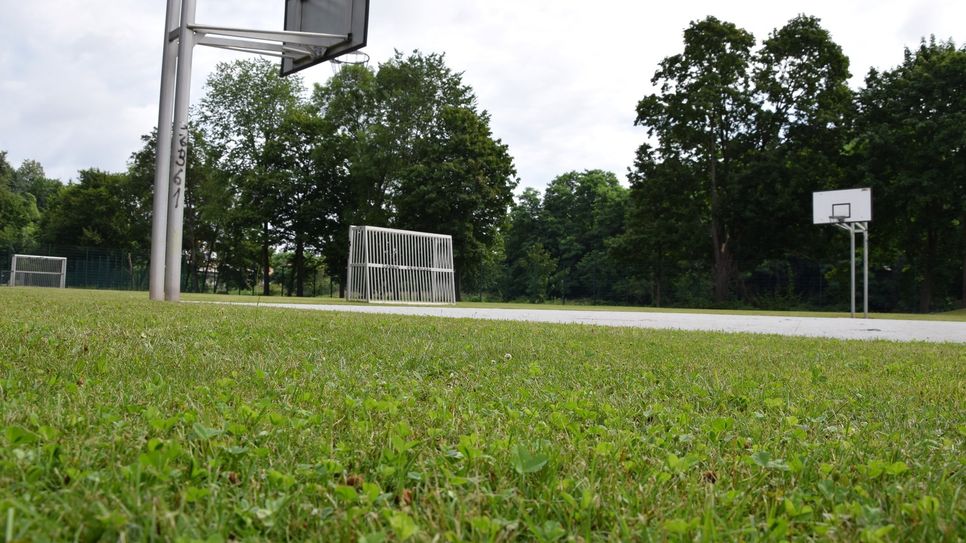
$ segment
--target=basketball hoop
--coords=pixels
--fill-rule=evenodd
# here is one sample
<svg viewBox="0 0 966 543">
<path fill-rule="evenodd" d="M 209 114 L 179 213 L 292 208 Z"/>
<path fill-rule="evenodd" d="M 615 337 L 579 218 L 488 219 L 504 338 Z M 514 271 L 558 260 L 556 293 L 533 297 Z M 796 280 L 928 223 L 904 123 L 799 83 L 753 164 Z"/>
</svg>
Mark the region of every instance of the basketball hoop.
<svg viewBox="0 0 966 543">
<path fill-rule="evenodd" d="M 830 215 L 829 218 L 830 222 L 835 223 L 842 224 L 850 217 L 846 216 L 834 215 Z"/>
<path fill-rule="evenodd" d="M 329 61 L 332 68 L 333 74 L 337 74 L 347 65 L 353 65 L 366 66 L 370 59 L 369 55 L 361 51 L 354 51 L 342 55 Z"/>
</svg>

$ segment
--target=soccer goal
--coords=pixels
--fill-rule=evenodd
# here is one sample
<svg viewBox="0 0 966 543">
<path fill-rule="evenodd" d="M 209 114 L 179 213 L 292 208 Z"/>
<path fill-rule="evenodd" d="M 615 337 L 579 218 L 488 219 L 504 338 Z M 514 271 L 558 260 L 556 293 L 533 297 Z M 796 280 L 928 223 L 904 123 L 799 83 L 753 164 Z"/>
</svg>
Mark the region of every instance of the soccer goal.
<svg viewBox="0 0 966 543">
<path fill-rule="evenodd" d="M 349 234 L 349 252 L 346 296 L 348 300 L 380 303 L 445 304 L 455 303 L 455 278 L 454 274 L 452 237 L 447 235 L 365 226 L 351 226 Z"/>
<path fill-rule="evenodd" d="M 30 286 L 43 287 L 66 288 L 66 275 L 67 259 L 63 257 L 56 257 L 16 254 L 11 259 L 9 286 Z"/>
</svg>

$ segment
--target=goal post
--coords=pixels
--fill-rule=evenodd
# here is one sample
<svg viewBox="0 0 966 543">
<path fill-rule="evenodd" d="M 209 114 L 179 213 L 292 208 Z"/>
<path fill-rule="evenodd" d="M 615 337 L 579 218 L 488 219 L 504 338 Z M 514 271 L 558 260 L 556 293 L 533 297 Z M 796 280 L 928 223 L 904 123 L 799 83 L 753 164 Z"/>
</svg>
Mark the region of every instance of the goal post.
<svg viewBox="0 0 966 543">
<path fill-rule="evenodd" d="M 66 288 L 66 275 L 67 259 L 63 257 L 56 257 L 18 254 L 14 254 L 11 259 L 9 286 L 28 286 L 62 288 Z"/>
<path fill-rule="evenodd" d="M 374 303 L 446 304 L 455 303 L 455 280 L 452 237 L 448 235 L 368 226 L 350 226 L 346 297 L 350 301 L 362 301 Z"/>
</svg>

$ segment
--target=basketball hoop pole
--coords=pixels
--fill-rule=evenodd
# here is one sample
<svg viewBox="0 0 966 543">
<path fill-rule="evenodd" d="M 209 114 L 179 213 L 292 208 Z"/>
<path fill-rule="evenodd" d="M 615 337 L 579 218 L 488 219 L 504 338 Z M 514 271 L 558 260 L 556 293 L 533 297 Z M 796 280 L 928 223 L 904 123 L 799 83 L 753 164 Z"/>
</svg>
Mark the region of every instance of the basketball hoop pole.
<svg viewBox="0 0 966 543">
<path fill-rule="evenodd" d="M 323 28 L 305 31 L 300 27 L 296 30 L 289 30 L 289 18 L 286 14 L 286 31 L 258 30 L 194 24 L 197 0 L 167 0 L 157 135 L 149 279 L 149 295 L 151 300 L 179 301 L 181 288 L 181 257 L 189 141 L 188 116 L 193 50 L 195 45 L 203 45 L 237 51 L 282 57 L 284 61 L 301 62 L 282 69 L 282 76 L 356 50 L 364 46 L 368 19 L 368 0 L 354 0 L 349 4 L 338 4 L 352 15 L 351 25 L 333 33 Z M 289 0 L 296 8 L 303 5 L 319 8 L 314 2 Z M 328 11 L 312 12 L 315 19 Z"/>
<path fill-rule="evenodd" d="M 866 222 L 864 230 L 864 248 L 863 252 L 864 264 L 864 294 L 863 298 L 865 318 L 868 319 L 868 308 L 869 304 L 868 282 L 869 242 L 869 234 L 868 225 Z"/>
<path fill-rule="evenodd" d="M 159 301 L 164 299 L 164 273 L 167 221 L 167 208 L 173 113 L 178 43 L 171 39 L 171 34 L 178 26 L 181 4 L 181 0 L 168 0 L 167 5 L 163 52 L 160 94 L 159 113 L 156 140 L 155 174 L 152 219 L 151 249 L 149 267 L 149 295 L 151 300 Z"/>
<path fill-rule="evenodd" d="M 869 222 L 855 223 L 844 223 L 840 222 L 834 225 L 849 232 L 850 236 L 850 298 L 851 302 L 850 307 L 851 318 L 855 318 L 856 308 L 856 271 L 855 252 L 856 248 L 855 237 L 856 232 L 863 234 L 863 304 L 864 318 L 868 319 L 868 272 Z"/>
<path fill-rule="evenodd" d="M 855 256 L 855 229 L 854 224 L 849 223 L 850 241 L 850 276 L 851 280 L 850 285 L 851 307 L 851 317 L 854 319 L 855 315 L 856 297 L 855 292 L 856 281 Z"/>
<path fill-rule="evenodd" d="M 165 265 L 165 301 L 180 301 L 181 263 L 184 205 L 186 193 L 186 185 L 188 142 L 188 114 L 194 41 L 194 31 L 189 27 L 194 24 L 196 8 L 196 0 L 182 0 L 181 23 L 179 31 L 178 46 L 177 81 L 174 108 L 174 130 L 170 160 L 170 180 L 168 192 L 167 227 Z"/>
</svg>

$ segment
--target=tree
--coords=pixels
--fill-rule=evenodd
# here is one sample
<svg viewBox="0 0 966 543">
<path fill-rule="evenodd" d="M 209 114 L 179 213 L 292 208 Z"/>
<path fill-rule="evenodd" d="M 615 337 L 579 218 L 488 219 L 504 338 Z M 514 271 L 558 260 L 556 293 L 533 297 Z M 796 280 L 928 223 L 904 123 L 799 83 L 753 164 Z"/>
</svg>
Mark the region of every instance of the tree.
<svg viewBox="0 0 966 543">
<path fill-rule="evenodd" d="M 266 144 L 266 154 L 280 191 L 279 210 L 276 219 L 283 240 L 295 250 L 291 260 L 295 296 L 304 296 L 304 285 L 306 277 L 306 248 L 319 249 L 334 217 L 328 208 L 327 191 L 333 187 L 338 158 L 332 152 L 335 148 L 325 143 L 332 135 L 328 124 L 306 107 L 293 107 L 278 129 L 277 138 Z M 290 295 L 294 288 L 289 287 Z"/>
<path fill-rule="evenodd" d="M 438 130 L 414 143 L 411 164 L 400 172 L 399 186 L 393 202 L 397 211 L 397 224 L 405 228 L 448 233 L 453 236 L 457 300 L 460 296 L 462 276 L 480 266 L 487 247 L 492 246 L 499 225 L 502 221 L 512 200 L 512 190 L 516 184 L 513 165 L 506 146 L 491 136 L 487 116 L 466 108 L 445 107 L 439 113 Z"/>
<path fill-rule="evenodd" d="M 729 213 L 734 210 L 733 194 L 743 156 L 750 144 L 751 120 L 755 115 L 750 82 L 751 49 L 754 44 L 754 36 L 732 24 L 709 17 L 693 23 L 684 32 L 685 52 L 664 59 L 652 82 L 660 87 L 660 94 L 648 95 L 638 103 L 636 124 L 646 127 L 649 136 L 658 138 L 659 145 L 656 150 L 659 160 L 674 159 L 679 162 L 686 162 L 703 173 L 703 181 L 697 196 L 703 200 L 712 249 L 714 297 L 716 302 L 723 302 L 728 296 L 736 272 L 733 254 L 733 224 Z"/>
<path fill-rule="evenodd" d="M 0 150 L 0 249 L 11 251 L 26 249 L 33 243 L 36 227 L 36 223 L 40 217 L 33 195 L 24 195 L 13 190 L 16 172 L 10 166 L 6 159 L 6 152 Z"/>
<path fill-rule="evenodd" d="M 902 64 L 886 72 L 870 71 L 866 79 L 866 87 L 859 94 L 860 113 L 857 121 L 859 136 L 855 146 L 867 180 L 874 189 L 877 239 L 894 241 L 909 260 L 907 279 L 916 286 L 919 311 L 926 311 L 935 306 L 938 296 L 958 296 L 966 304 L 966 139 L 966 49 L 957 49 L 953 41 L 941 42 L 932 39 L 922 42 L 917 50 L 906 50 Z M 960 264 L 941 255 L 960 254 Z M 962 280 L 960 293 L 954 293 L 950 286 Z"/>
<path fill-rule="evenodd" d="M 396 227 L 447 233 L 454 236 L 454 259 L 457 270 L 457 297 L 461 278 L 480 266 L 487 247 L 495 243 L 497 228 L 505 216 L 516 182 L 507 147 L 491 135 L 488 113 L 478 111 L 472 90 L 446 65 L 443 55 L 415 53 L 406 56 L 398 52 L 374 72 L 364 67 L 346 69 L 313 93 L 313 103 L 331 128 L 330 144 L 340 158 L 334 166 L 330 196 L 335 216 L 324 251 L 326 262 L 344 262 L 347 251 L 347 231 L 350 224 Z M 344 270 L 334 270 L 344 282 Z"/>
<path fill-rule="evenodd" d="M 842 186 L 850 176 L 844 150 L 849 140 L 853 115 L 852 94 L 847 85 L 848 59 L 815 17 L 798 16 L 770 34 L 756 52 L 751 34 L 712 17 L 692 24 L 685 32 L 684 53 L 664 59 L 653 80 L 661 92 L 644 97 L 639 104 L 637 121 L 655 141 L 642 144 L 631 176 L 633 196 L 627 234 L 619 242 L 626 252 L 630 241 L 641 243 L 654 260 L 640 263 L 655 300 L 677 276 L 707 265 L 681 232 L 709 232 L 713 301 L 720 304 L 735 293 L 749 299 L 746 278 L 765 261 L 815 258 L 825 249 L 820 238 L 801 226 L 809 223 L 808 206 L 811 191 Z"/>
<path fill-rule="evenodd" d="M 622 276 L 606 245 L 623 231 L 627 192 L 613 173 L 599 170 L 589 170 L 582 172 L 570 172 L 556 177 L 548 186 L 543 202 L 543 215 L 546 225 L 545 245 L 557 264 L 553 287 L 562 298 L 615 298 L 614 286 Z"/>
<path fill-rule="evenodd" d="M 846 84 L 849 78 L 849 60 L 816 18 L 800 15 L 769 35 L 755 56 L 754 83 L 757 116 L 754 120 L 756 148 L 749 158 L 743 179 L 736 186 L 735 204 L 742 203 L 735 223 L 742 243 L 735 247 L 738 259 L 752 264 L 769 259 L 783 259 L 793 254 L 821 256 L 823 248 L 822 239 L 812 230 L 800 227 L 811 222 L 809 203 L 813 191 L 845 187 L 849 176 L 844 150 L 850 139 L 853 114 L 853 93 Z"/>
<path fill-rule="evenodd" d="M 51 205 L 41 222 L 41 236 L 44 242 L 59 245 L 93 247 L 130 250 L 143 250 L 147 240 L 135 233 L 149 231 L 149 215 L 144 208 L 144 203 L 147 199 L 144 188 L 132 184 L 129 176 L 122 173 L 110 173 L 94 169 L 79 171 L 78 183 L 65 186 Z"/>
<path fill-rule="evenodd" d="M 531 303 L 543 303 L 547 298 L 550 278 L 557 264 L 546 249 L 539 242 L 529 246 L 522 261 L 516 264 L 522 268 L 522 274 L 526 279 L 526 295 Z"/>
<path fill-rule="evenodd" d="M 36 203 L 38 209 L 41 213 L 47 209 L 51 200 L 63 186 L 58 180 L 47 178 L 41 164 L 33 160 L 24 160 L 18 168 L 12 172 L 10 187 L 13 192 L 25 195 L 30 194 Z"/>
<path fill-rule="evenodd" d="M 510 210 L 504 237 L 504 250 L 505 266 L 503 291 L 504 299 L 511 300 L 527 296 L 527 287 L 530 283 L 527 259 L 532 246 L 538 244 L 543 247 L 542 243 L 546 236 L 541 197 L 537 190 L 529 187 L 524 190 Z"/>
<path fill-rule="evenodd" d="M 317 144 L 327 149 L 325 153 L 336 158 L 325 195 L 326 214 L 327 218 L 321 240 L 323 257 L 329 268 L 329 273 L 340 285 L 340 297 L 344 296 L 347 282 L 345 263 L 348 257 L 348 233 L 350 225 L 374 225 L 387 224 L 386 198 L 388 178 L 384 171 L 385 164 L 380 155 L 385 145 L 377 141 L 374 133 L 381 122 L 376 104 L 375 72 L 366 66 L 347 65 L 323 85 L 315 85 L 310 105 L 325 122 L 325 136 Z"/>
<path fill-rule="evenodd" d="M 629 175 L 631 185 L 625 220 L 625 230 L 613 243 L 617 259 L 628 271 L 625 287 L 628 295 L 639 301 L 659 306 L 676 301 L 671 287 L 676 278 L 693 272 L 694 263 L 706 261 L 698 257 L 707 254 L 704 237 L 697 233 L 707 232 L 706 205 L 701 191 L 703 176 L 688 161 L 672 156 L 658 163 L 653 149 L 645 143 L 638 149 L 635 164 Z"/>
<path fill-rule="evenodd" d="M 283 121 L 292 109 L 299 105 L 302 83 L 298 76 L 280 77 L 276 66 L 267 60 L 257 59 L 218 64 L 206 83 L 206 93 L 198 110 L 198 122 L 215 158 L 217 166 L 231 183 L 237 195 L 232 207 L 235 219 L 258 231 L 262 250 L 263 294 L 270 295 L 270 259 L 271 247 L 280 241 L 280 232 L 275 222 L 282 197 L 281 176 L 274 175 L 273 162 L 266 149 L 267 145 L 278 137 Z"/>
</svg>

